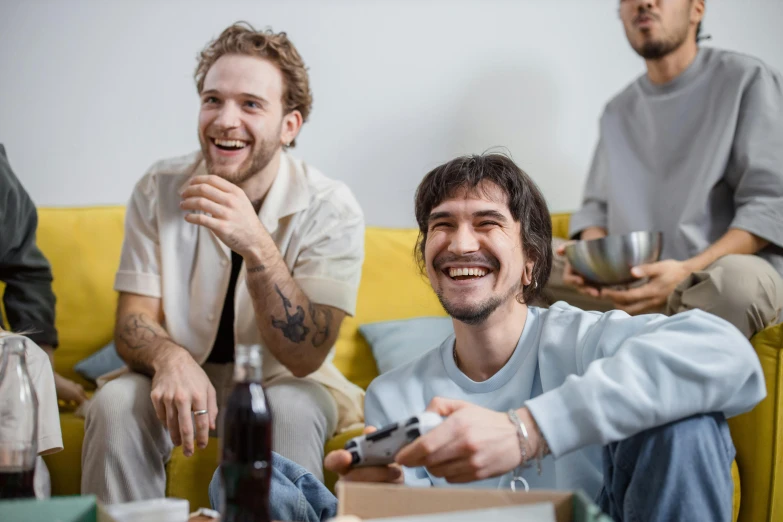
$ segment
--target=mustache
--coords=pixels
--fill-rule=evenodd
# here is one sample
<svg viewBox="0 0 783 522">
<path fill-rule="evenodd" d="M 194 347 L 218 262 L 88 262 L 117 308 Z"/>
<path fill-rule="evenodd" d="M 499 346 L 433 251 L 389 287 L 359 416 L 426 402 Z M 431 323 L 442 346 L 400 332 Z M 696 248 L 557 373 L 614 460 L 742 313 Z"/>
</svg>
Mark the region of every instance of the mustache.
<svg viewBox="0 0 783 522">
<path fill-rule="evenodd" d="M 443 252 L 437 256 L 433 261 L 433 269 L 440 270 L 444 264 L 451 263 L 456 263 L 475 264 L 488 266 L 496 271 L 500 269 L 500 264 L 496 257 L 487 254 L 479 253 L 473 254 L 466 256 L 461 256 L 448 252 Z"/>
<path fill-rule="evenodd" d="M 646 9 L 642 9 L 634 18 L 633 20 L 633 24 L 637 24 L 640 20 L 640 18 L 644 16 L 660 21 L 660 20 L 659 16 Z"/>
</svg>

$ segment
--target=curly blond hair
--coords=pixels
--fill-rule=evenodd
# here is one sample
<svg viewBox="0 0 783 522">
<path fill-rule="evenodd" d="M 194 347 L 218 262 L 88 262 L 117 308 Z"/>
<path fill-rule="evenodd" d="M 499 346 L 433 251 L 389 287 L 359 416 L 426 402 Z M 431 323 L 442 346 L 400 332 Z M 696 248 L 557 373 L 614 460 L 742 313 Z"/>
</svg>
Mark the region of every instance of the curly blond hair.
<svg viewBox="0 0 783 522">
<path fill-rule="evenodd" d="M 312 106 L 312 94 L 310 90 L 308 73 L 302 58 L 285 32 L 275 33 L 270 29 L 259 31 L 247 22 L 237 22 L 224 30 L 217 39 L 213 40 L 200 52 L 194 77 L 199 95 L 203 90 L 204 80 L 208 71 L 220 57 L 229 54 L 253 56 L 268 60 L 278 67 L 282 74 L 284 80 L 282 101 L 285 115 L 297 109 L 301 115 L 304 123 L 308 119 Z M 294 139 L 290 146 L 296 145 Z"/>
</svg>

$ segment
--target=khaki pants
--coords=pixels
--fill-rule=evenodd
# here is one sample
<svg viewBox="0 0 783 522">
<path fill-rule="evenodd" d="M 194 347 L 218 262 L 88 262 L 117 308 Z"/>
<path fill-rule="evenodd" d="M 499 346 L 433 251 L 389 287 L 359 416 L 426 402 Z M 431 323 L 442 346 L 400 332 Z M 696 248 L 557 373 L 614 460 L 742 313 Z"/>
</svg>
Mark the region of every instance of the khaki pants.
<svg viewBox="0 0 783 522">
<path fill-rule="evenodd" d="M 665 309 L 659 312 L 670 315 L 696 308 L 709 312 L 730 322 L 749 338 L 766 327 L 780 321 L 783 308 L 783 279 L 767 261 L 755 255 L 726 255 L 703 270 L 692 273 L 688 278 L 678 285 L 668 299 Z M 565 259 L 555 253 L 552 274 L 546 288 L 547 297 L 550 302 L 563 301 L 585 310 L 609 311 L 614 307 L 610 301 L 580 294 L 574 288 L 563 283 Z M 562 239 L 554 239 L 553 249 L 563 243 Z"/>
<path fill-rule="evenodd" d="M 165 467 L 174 448 L 168 430 L 158 419 L 150 398 L 151 380 L 146 376 L 136 373 L 128 373 L 107 383 L 97 392 L 85 414 L 85 433 L 82 455 L 82 471 L 81 494 L 95 494 L 105 504 L 160 498 L 165 496 L 166 476 Z M 323 451 L 325 440 L 334 433 L 337 423 L 337 407 L 331 393 L 322 385 L 310 380 L 292 378 L 280 380 L 265 388 L 273 419 L 273 447 L 275 451 L 301 465 L 323 481 Z M 233 384 L 233 364 L 205 364 L 203 368 L 215 388 L 219 407 L 223 405 Z"/>
</svg>

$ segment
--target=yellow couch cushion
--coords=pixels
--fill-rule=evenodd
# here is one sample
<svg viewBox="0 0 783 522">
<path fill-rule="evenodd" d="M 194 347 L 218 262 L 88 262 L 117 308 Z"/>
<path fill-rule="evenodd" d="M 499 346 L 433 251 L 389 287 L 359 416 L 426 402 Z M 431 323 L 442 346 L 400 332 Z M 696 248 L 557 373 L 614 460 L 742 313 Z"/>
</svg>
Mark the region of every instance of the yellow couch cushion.
<svg viewBox="0 0 783 522">
<path fill-rule="evenodd" d="M 112 339 L 117 298 L 117 294 L 113 289 L 114 277 L 118 267 L 123 236 L 124 206 L 109 207 L 67 208 L 39 208 L 38 245 L 51 264 L 53 275 L 53 290 L 56 296 L 56 324 L 59 336 L 60 345 L 56 352 L 55 365 L 57 372 L 88 387 L 93 387 L 72 369 L 75 364 L 108 343 Z"/>
<path fill-rule="evenodd" d="M 766 381 L 767 397 L 751 411 L 729 420 L 729 424 L 737 452 L 736 458 L 741 478 L 742 501 L 739 522 L 769 522 L 783 520 L 783 425 L 783 416 L 781 412 L 783 405 L 783 323 L 768 328 L 754 336 L 751 341 L 759 357 Z"/>
<path fill-rule="evenodd" d="M 420 274 L 413 257 L 413 248 L 417 235 L 416 230 L 406 229 L 368 228 L 365 237 L 365 258 L 361 283 L 358 295 L 356 316 L 345 320 L 341 328 L 336 346 L 335 365 L 350 380 L 365 389 L 378 373 L 370 348 L 358 330 L 358 325 L 373 322 L 424 316 L 441 316 L 445 315 L 426 278 Z"/>
</svg>

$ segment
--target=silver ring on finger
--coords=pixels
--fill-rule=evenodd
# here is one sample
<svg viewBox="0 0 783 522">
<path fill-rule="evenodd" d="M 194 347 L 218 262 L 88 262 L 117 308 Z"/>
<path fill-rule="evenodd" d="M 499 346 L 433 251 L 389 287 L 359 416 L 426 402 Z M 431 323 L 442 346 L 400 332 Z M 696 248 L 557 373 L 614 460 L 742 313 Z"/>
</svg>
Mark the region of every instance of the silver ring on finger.
<svg viewBox="0 0 783 522">
<path fill-rule="evenodd" d="M 208 410 L 204 409 L 205 410 L 201 410 L 193 411 L 193 414 L 196 416 L 208 414 Z"/>
</svg>

